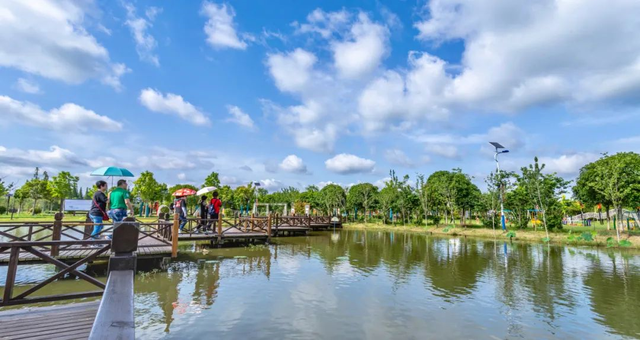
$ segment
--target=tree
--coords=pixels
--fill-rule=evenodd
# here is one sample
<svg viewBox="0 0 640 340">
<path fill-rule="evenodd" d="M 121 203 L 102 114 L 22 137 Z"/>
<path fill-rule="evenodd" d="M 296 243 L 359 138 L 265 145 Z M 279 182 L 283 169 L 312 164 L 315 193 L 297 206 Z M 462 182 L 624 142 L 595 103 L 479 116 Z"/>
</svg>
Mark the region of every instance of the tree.
<svg viewBox="0 0 640 340">
<path fill-rule="evenodd" d="M 325 207 L 328 214 L 333 214 L 333 212 L 345 206 L 346 200 L 346 195 L 344 189 L 338 185 L 334 184 L 328 184 L 320 190 L 320 194 Z"/>
<path fill-rule="evenodd" d="M 36 215 L 35 214 L 38 200 L 47 199 L 50 195 L 48 181 L 49 183 L 49 178 L 46 171 L 43 172 L 42 179 L 39 174 L 39 169 L 37 166 L 34 175 L 32 179 L 27 181 L 22 187 L 22 188 L 29 198 L 33 199 L 33 209 L 32 214 Z"/>
<path fill-rule="evenodd" d="M 450 214 L 453 222 L 454 210 L 455 210 L 456 188 L 454 184 L 452 172 L 447 171 L 435 171 L 427 180 L 428 189 L 432 195 L 434 202 L 438 206 L 442 208 L 445 213 L 445 223 L 449 223 L 448 217 Z"/>
<path fill-rule="evenodd" d="M 202 187 L 209 187 L 214 186 L 212 187 L 220 188 L 220 184 L 219 175 L 217 172 L 211 172 L 206 178 Z"/>
<path fill-rule="evenodd" d="M 232 190 L 230 186 L 226 185 L 221 187 L 218 190 L 219 194 L 219 198 L 224 206 L 233 209 L 234 197 L 234 193 L 233 188 Z"/>
<path fill-rule="evenodd" d="M 323 205 L 322 198 L 320 193 L 320 189 L 315 185 L 311 185 L 306 188 L 304 192 L 301 193 L 299 199 L 309 204 L 312 209 L 320 209 Z"/>
<path fill-rule="evenodd" d="M 26 199 L 29 198 L 29 192 L 27 187 L 23 186 L 22 187 L 17 189 L 14 193 L 14 198 L 18 203 L 18 213 L 22 212 L 22 207 Z"/>
<path fill-rule="evenodd" d="M 72 197 L 75 193 L 77 196 L 77 184 L 79 180 L 79 177 L 73 176 L 67 171 L 61 171 L 57 176 L 53 176 L 51 180 L 48 183 L 49 188 L 48 189 L 50 192 L 52 197 L 60 200 L 60 206 L 59 211 L 62 212 L 63 208 L 63 203 L 64 199 Z"/>
<path fill-rule="evenodd" d="M 425 225 L 428 226 L 428 219 L 430 199 L 430 192 L 427 185 L 424 174 L 417 174 L 416 186 L 415 191 L 419 200 L 421 208 L 424 214 L 425 221 Z"/>
<path fill-rule="evenodd" d="M 549 240 L 548 230 L 554 228 L 562 228 L 562 209 L 557 197 L 564 192 L 569 183 L 555 174 L 543 174 L 545 164 L 540 164 L 537 157 L 534 157 L 534 163 L 526 167 L 521 167 L 522 175 L 518 180 L 518 186 L 522 186 L 526 191 L 534 208 L 541 211 L 547 240 Z"/>
<path fill-rule="evenodd" d="M 595 206 L 602 203 L 606 211 L 607 225 L 607 229 L 610 229 L 610 220 L 609 211 L 613 204 L 602 191 L 597 189 L 597 186 L 604 185 L 598 181 L 598 168 L 603 162 L 596 161 L 583 166 L 580 170 L 579 175 L 573 188 L 573 194 L 576 199 L 590 206 Z"/>
<path fill-rule="evenodd" d="M 255 188 L 252 183 L 247 184 L 249 185 L 244 186 L 240 186 L 235 189 L 233 193 L 233 197 L 236 207 L 249 207 L 255 198 Z"/>
<path fill-rule="evenodd" d="M 148 203 L 155 201 L 161 200 L 163 197 L 163 187 L 157 181 L 154 177 L 153 173 L 149 171 L 145 171 L 140 174 L 139 178 L 134 181 L 134 187 L 132 191 L 132 196 L 140 198 L 143 202 Z M 169 192 L 164 192 L 165 195 Z"/>
<path fill-rule="evenodd" d="M 624 152 L 610 156 L 604 153 L 603 157 L 594 163 L 593 187 L 597 193 L 612 204 L 617 214 L 617 222 L 616 229 L 618 241 L 619 241 L 619 229 L 624 227 L 623 221 L 622 208 L 640 202 L 640 155 L 632 152 Z"/>
<path fill-rule="evenodd" d="M 347 205 L 351 207 L 358 208 L 362 208 L 364 215 L 365 224 L 367 221 L 367 214 L 374 202 L 376 194 L 378 193 L 377 187 L 370 183 L 360 183 L 350 187 L 347 194 Z"/>
<path fill-rule="evenodd" d="M 383 219 L 383 223 L 386 224 L 389 218 L 389 214 L 392 209 L 395 208 L 395 204 L 398 196 L 398 191 L 389 180 L 383 189 L 379 193 L 377 196 L 380 209 L 382 211 Z"/>
</svg>

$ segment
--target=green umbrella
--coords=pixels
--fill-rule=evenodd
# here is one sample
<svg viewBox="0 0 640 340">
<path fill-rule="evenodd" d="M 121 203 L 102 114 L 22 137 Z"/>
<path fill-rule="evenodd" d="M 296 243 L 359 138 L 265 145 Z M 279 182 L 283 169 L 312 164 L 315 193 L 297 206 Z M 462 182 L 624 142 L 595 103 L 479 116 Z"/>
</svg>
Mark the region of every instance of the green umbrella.
<svg viewBox="0 0 640 340">
<path fill-rule="evenodd" d="M 124 168 L 114 167 L 102 167 L 100 168 L 95 170 L 89 175 L 94 176 L 102 176 L 111 177 L 112 181 L 112 187 L 113 185 L 113 177 L 134 177 L 134 175 L 128 170 Z"/>
</svg>

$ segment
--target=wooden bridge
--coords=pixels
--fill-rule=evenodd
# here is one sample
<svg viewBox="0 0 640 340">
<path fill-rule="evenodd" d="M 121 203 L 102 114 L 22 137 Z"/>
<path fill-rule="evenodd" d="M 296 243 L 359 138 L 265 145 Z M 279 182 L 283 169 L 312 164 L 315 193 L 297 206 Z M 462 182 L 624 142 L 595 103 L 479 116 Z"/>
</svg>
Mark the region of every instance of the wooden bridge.
<svg viewBox="0 0 640 340">
<path fill-rule="evenodd" d="M 0 257 L 0 265 L 7 265 L 7 272 L 0 307 L 74 299 L 102 297 L 100 302 L 87 302 L 47 307 L 41 307 L 4 311 L 0 311 L 0 339 L 49 339 L 53 338 L 82 339 L 135 339 L 135 328 L 133 310 L 133 283 L 138 259 L 177 256 L 179 240 L 209 240 L 216 245 L 267 241 L 272 237 L 306 234 L 308 231 L 342 226 L 330 217 L 318 216 L 293 216 L 241 217 L 213 220 L 189 219 L 183 233 L 178 232 L 179 221 L 176 215 L 171 222 L 166 215 L 156 221 L 146 223 L 129 219 L 122 223 L 106 224 L 98 235 L 104 239 L 91 239 L 94 224 L 87 222 L 64 222 L 62 214 L 56 214 L 53 222 L 32 221 L 24 222 L 0 222 L 0 229 Z M 33 287 L 15 287 L 18 266 L 33 263 L 48 263 L 57 267 L 57 272 Z M 41 288 L 67 275 L 73 275 L 97 288 L 93 290 L 57 295 L 41 295 Z M 106 283 L 78 270 L 82 266 L 100 259 L 110 261 Z"/>
<path fill-rule="evenodd" d="M 5 339 L 114 339 L 135 339 L 134 307 L 133 302 L 137 244 L 140 231 L 135 222 L 126 222 L 115 226 L 112 240 L 36 241 L 0 242 L 0 253 L 9 252 L 9 262 L 0 307 L 36 303 L 104 296 L 99 303 L 93 302 L 38 308 L 4 311 L 0 312 L 0 338 Z M 42 261 L 55 265 L 58 271 L 50 277 L 30 288 L 17 291 L 15 284 L 21 251 L 28 252 Z M 50 295 L 38 295 L 41 288 L 68 274 L 72 274 L 96 287 L 96 290 L 66 294 Z M 59 248 L 70 245 L 72 243 L 97 247 L 95 252 L 71 264 L 67 264 L 37 249 L 42 247 Z M 79 267 L 95 258 L 96 254 L 103 254 L 109 251 L 113 254 L 109 258 L 108 276 L 106 284 L 78 270 Z"/>
</svg>

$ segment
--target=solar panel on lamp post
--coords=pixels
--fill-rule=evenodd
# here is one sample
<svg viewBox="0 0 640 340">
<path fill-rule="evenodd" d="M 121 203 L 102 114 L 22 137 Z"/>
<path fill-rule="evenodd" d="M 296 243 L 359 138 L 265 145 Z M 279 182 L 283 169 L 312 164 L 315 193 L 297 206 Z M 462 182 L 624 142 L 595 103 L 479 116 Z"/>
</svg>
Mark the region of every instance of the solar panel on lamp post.
<svg viewBox="0 0 640 340">
<path fill-rule="evenodd" d="M 502 153 L 508 153 L 509 151 L 503 146 L 497 142 L 488 142 L 495 147 L 495 154 L 494 158 L 496 163 L 496 168 L 497 172 L 496 173 L 500 182 L 499 191 L 499 195 L 501 214 L 501 221 L 502 229 L 506 232 L 506 224 L 504 212 L 503 196 L 502 191 L 502 180 L 499 176 L 500 172 L 499 162 L 498 159 L 498 155 Z"/>
</svg>

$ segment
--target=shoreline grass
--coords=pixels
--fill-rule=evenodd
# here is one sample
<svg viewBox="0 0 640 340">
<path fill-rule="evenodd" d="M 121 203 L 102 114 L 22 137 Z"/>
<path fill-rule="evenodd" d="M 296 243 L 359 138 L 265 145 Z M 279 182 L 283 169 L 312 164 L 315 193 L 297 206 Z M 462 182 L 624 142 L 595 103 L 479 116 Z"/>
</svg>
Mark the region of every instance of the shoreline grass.
<svg viewBox="0 0 640 340">
<path fill-rule="evenodd" d="M 343 228 L 357 230 L 370 230 L 401 231 L 441 236 L 458 237 L 467 237 L 489 239 L 507 240 L 511 239 L 507 235 L 515 235 L 511 240 L 515 242 L 525 242 L 546 243 L 543 239 L 545 236 L 544 229 L 536 231 L 532 230 L 526 230 L 510 229 L 505 232 L 499 229 L 488 229 L 480 226 L 474 227 L 464 227 L 457 225 L 419 226 L 415 225 L 397 225 L 366 223 L 345 223 Z M 615 241 L 615 231 L 608 231 L 613 235 L 602 235 L 606 230 L 601 230 L 593 235 L 593 228 L 589 227 L 589 231 L 582 230 L 554 232 L 549 233 L 550 239 L 548 243 L 560 245 L 583 246 L 602 248 L 629 249 L 640 249 L 640 236 L 625 234 L 621 236 L 621 240 L 627 240 L 629 243 L 624 246 L 607 243 L 607 239 L 612 236 Z M 581 235 L 586 232 L 593 236 L 593 241 L 581 240 L 576 240 L 577 236 Z"/>
</svg>

